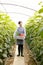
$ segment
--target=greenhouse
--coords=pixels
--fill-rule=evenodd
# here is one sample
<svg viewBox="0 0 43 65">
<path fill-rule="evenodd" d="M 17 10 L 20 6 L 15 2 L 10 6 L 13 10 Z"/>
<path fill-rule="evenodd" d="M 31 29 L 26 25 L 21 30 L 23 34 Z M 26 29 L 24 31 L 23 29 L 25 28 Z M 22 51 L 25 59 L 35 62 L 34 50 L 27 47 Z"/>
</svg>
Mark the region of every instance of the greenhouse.
<svg viewBox="0 0 43 65">
<path fill-rule="evenodd" d="M 43 0 L 0 0 L 0 65 L 43 65 Z"/>
</svg>

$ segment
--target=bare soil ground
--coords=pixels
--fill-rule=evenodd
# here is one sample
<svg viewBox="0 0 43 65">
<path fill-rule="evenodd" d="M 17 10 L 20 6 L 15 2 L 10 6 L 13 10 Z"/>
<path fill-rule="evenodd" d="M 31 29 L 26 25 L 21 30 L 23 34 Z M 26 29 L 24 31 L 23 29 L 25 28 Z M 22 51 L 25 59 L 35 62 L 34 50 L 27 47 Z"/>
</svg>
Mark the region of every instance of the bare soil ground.
<svg viewBox="0 0 43 65">
<path fill-rule="evenodd" d="M 37 65 L 36 59 L 35 61 L 34 58 L 32 56 L 32 52 L 31 51 L 27 46 L 27 44 L 24 44 L 24 59 L 25 65 Z M 12 52 L 13 57 L 10 57 L 6 59 L 5 64 L 6 65 L 13 65 L 14 61 L 15 53 L 16 46 L 14 45 L 11 50 Z M 20 56 L 20 58 L 21 58 L 21 57 Z M 20 61 L 19 60 L 19 62 L 20 62 Z"/>
<path fill-rule="evenodd" d="M 31 50 L 28 48 L 26 44 L 24 44 L 24 55 L 25 65 L 37 65 L 37 62 L 33 59 Z"/>
<path fill-rule="evenodd" d="M 16 45 L 14 45 L 13 47 L 12 45 L 11 53 L 12 57 L 8 57 L 5 61 L 5 65 L 12 65 L 14 60 L 15 52 Z"/>
</svg>

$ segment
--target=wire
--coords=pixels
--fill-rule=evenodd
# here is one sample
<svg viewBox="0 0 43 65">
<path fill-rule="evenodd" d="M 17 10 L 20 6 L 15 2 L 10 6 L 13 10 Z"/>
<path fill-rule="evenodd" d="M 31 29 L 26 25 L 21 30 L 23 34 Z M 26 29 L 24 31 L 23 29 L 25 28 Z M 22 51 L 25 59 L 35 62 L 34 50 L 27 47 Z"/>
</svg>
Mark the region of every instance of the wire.
<svg viewBox="0 0 43 65">
<path fill-rule="evenodd" d="M 4 9 L 6 13 L 7 13 L 7 12 L 6 8 L 2 5 L 2 6 Z"/>
<path fill-rule="evenodd" d="M 7 11 L 3 4 L 0 5 L 4 8 L 4 9 L 7 14 Z M 1 1 L 0 0 L 0 2 L 1 2 Z"/>
<path fill-rule="evenodd" d="M 19 14 L 27 16 L 31 17 L 30 16 L 30 15 L 25 14 L 17 12 L 7 12 L 6 8 L 3 6 L 3 4 L 0 5 L 4 8 L 5 12 L 1 12 L 4 13 L 12 13 Z"/>
<path fill-rule="evenodd" d="M 28 9 L 35 11 L 37 10 L 30 8 L 20 5 L 9 3 L 0 3 L 1 4 L 6 5 L 10 5 L 17 6 Z"/>
<path fill-rule="evenodd" d="M 6 8 L 2 5 L 7 3 L 2 3 L 3 4 L 1 4 L 5 11 L 6 12 L 0 12 L 3 13 L 12 13 L 19 14 L 31 17 L 30 15 L 25 14 L 17 12 L 7 12 Z M 8 3 L 6 4 L 8 4 L 11 5 Z M 13 3 L 13 5 L 14 5 L 14 4 Z"/>
<path fill-rule="evenodd" d="M 2 7 L 4 8 L 5 12 L 0 12 L 3 13 L 12 13 L 19 14 L 27 16 L 28 16 L 32 17 L 29 15 L 17 12 L 7 12 L 7 11 L 3 5 Z"/>
<path fill-rule="evenodd" d="M 8 13 L 12 13 L 19 14 L 31 17 L 30 15 L 25 14 L 17 12 L 6 12 Z M 7 13 L 5 12 L 0 12 L 3 13 Z"/>
</svg>

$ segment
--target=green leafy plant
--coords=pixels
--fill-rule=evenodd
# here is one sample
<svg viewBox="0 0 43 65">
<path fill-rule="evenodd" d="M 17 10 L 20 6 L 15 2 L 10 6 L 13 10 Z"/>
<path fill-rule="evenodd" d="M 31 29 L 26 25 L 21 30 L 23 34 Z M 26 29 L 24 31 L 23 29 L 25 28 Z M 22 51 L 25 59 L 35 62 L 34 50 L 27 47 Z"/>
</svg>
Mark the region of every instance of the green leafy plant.
<svg viewBox="0 0 43 65">
<path fill-rule="evenodd" d="M 2 60 L 10 56 L 10 50 L 12 46 L 15 42 L 14 37 L 13 39 L 13 34 L 16 28 L 16 25 L 15 24 L 10 18 L 7 14 L 0 13 L 0 59 Z M 3 65 L 3 61 L 2 64 Z M 0 63 L 1 63 L 1 62 L 0 61 Z"/>
<path fill-rule="evenodd" d="M 35 59 L 36 57 L 36 60 L 40 63 L 37 65 L 43 65 L 43 16 L 42 15 L 43 11 L 43 7 L 41 7 L 41 9 L 37 12 L 35 12 L 34 16 L 33 16 L 29 19 L 27 20 L 27 24 L 25 26 L 27 34 L 26 38 L 26 42 L 27 42 L 30 48 L 30 49 L 32 52 L 34 56 Z"/>
</svg>

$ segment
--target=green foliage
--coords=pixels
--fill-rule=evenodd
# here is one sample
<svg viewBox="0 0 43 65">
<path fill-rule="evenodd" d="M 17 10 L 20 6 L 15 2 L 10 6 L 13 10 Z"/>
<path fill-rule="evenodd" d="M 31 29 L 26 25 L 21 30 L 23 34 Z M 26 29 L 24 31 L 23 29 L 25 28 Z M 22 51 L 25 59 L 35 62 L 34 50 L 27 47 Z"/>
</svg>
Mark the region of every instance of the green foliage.
<svg viewBox="0 0 43 65">
<path fill-rule="evenodd" d="M 26 39 L 27 44 L 28 43 L 31 50 L 33 53 L 35 59 L 36 57 L 36 60 L 40 63 L 37 65 L 43 65 L 43 15 L 42 17 L 43 11 L 42 12 L 43 8 L 41 6 L 41 9 L 37 12 L 35 12 L 34 16 L 33 16 L 29 19 L 27 20 L 27 24 L 25 25 L 27 34 Z M 42 13 L 42 14 L 41 15 L 41 13 Z"/>
<path fill-rule="evenodd" d="M 39 13 L 43 13 L 43 6 L 39 11 Z"/>
<path fill-rule="evenodd" d="M 7 14 L 4 14 L 0 13 L 0 59 L 2 59 L 2 60 L 10 55 L 10 51 L 11 47 L 15 42 L 14 37 L 13 39 L 13 34 L 16 28 L 16 25 L 15 24 L 10 18 Z"/>
</svg>

